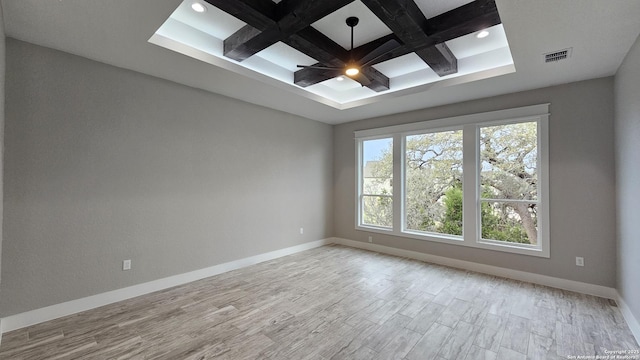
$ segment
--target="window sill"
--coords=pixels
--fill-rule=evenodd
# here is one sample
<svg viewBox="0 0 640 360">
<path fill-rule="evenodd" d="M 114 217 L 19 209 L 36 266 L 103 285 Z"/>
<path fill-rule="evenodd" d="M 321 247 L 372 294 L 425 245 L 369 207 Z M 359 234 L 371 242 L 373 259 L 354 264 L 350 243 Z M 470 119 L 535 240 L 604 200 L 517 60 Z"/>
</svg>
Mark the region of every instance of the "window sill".
<svg viewBox="0 0 640 360">
<path fill-rule="evenodd" d="M 364 226 L 360 225 L 355 227 L 356 230 L 361 231 L 381 234 L 406 238 L 423 241 L 437 242 L 459 246 L 462 246 L 516 254 L 547 258 L 550 257 L 549 251 L 543 251 L 539 246 L 515 245 L 515 243 L 509 243 L 482 239 L 478 241 L 469 240 L 465 241 L 462 237 L 431 234 L 424 234 L 416 232 L 398 231 L 392 229 L 375 227 Z"/>
</svg>

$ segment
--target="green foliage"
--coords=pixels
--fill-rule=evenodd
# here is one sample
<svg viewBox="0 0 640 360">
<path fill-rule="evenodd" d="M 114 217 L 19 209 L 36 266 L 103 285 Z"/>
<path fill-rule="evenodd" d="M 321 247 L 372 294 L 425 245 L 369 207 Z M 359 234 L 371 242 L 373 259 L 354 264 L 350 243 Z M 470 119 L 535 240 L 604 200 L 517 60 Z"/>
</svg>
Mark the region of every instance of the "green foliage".
<svg viewBox="0 0 640 360">
<path fill-rule="evenodd" d="M 444 199 L 445 212 L 442 224 L 438 227 L 438 231 L 442 233 L 454 235 L 462 235 L 463 204 L 463 192 L 459 183 L 445 192 Z"/>
<path fill-rule="evenodd" d="M 482 234 L 483 238 L 488 239 L 520 243 L 530 243 L 526 233 L 522 227 L 518 222 L 513 220 L 505 222 L 501 215 L 501 211 L 507 211 L 506 209 L 498 210 L 493 209 L 490 203 L 484 201 L 481 206 L 482 226 Z M 437 227 L 437 231 L 441 233 L 455 235 L 462 235 L 463 198 L 461 184 L 457 184 L 446 191 L 443 202 L 445 206 L 445 212 L 442 223 Z M 483 196 L 488 195 L 486 191 Z"/>
</svg>

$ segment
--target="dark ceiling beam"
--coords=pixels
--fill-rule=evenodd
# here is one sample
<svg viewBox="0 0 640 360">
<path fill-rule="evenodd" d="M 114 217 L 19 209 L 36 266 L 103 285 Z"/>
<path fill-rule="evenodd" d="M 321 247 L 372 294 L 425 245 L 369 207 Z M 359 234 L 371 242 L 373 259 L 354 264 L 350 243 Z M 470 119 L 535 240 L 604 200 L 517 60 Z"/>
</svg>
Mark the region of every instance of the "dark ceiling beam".
<svg viewBox="0 0 640 360">
<path fill-rule="evenodd" d="M 223 55 L 237 61 L 242 61 L 246 59 L 250 56 L 259 52 L 272 44 L 264 41 L 267 38 L 279 38 L 279 31 L 268 28 L 264 31 L 259 30 L 247 24 L 223 41 Z"/>
<path fill-rule="evenodd" d="M 438 44 L 502 23 L 501 22 L 494 0 L 479 1 L 477 0 L 473 2 L 449 11 L 428 20 L 428 29 L 429 41 L 421 44 L 415 48 L 405 45 L 394 50 L 382 58 L 371 63 L 373 65 L 414 52 L 434 46 Z M 377 39 L 371 42 L 354 49 L 354 52 L 363 51 L 367 50 L 360 50 L 372 45 Z M 394 36 L 394 34 L 388 36 Z"/>
<path fill-rule="evenodd" d="M 430 39 L 436 43 L 440 43 L 500 24 L 501 20 L 494 0 L 477 0 L 432 18 L 428 19 L 427 34 Z"/>
<path fill-rule="evenodd" d="M 248 24 L 224 40 L 224 55 L 237 61 L 242 61 L 276 43 L 308 27 L 315 22 L 350 3 L 355 0 L 324 0 L 320 1 L 298 0 L 284 0 L 277 4 L 269 0 L 262 0 L 274 4 L 275 8 L 269 12 L 271 22 L 261 19 L 255 14 L 249 16 L 244 15 L 248 20 L 256 21 L 256 24 L 239 17 Z M 227 4 L 226 8 L 245 8 L 250 14 L 256 11 L 255 0 L 226 0 L 230 3 L 241 3 L 250 2 L 248 6 L 235 5 L 235 7 Z M 226 12 L 226 9 L 221 9 Z"/>
<path fill-rule="evenodd" d="M 457 68 L 457 61 L 444 42 L 501 23 L 494 0 L 477 0 L 427 20 L 412 0 L 362 0 L 367 4 L 377 4 L 382 15 L 377 14 L 386 23 L 385 18 L 392 18 L 402 24 L 409 20 L 409 29 L 418 30 L 413 33 L 407 33 L 406 25 L 398 29 L 387 24 L 397 34 L 391 34 L 356 48 L 351 53 L 309 25 L 354 0 L 329 0 L 321 1 L 299 0 L 283 0 L 278 5 L 268 0 L 204 0 L 209 3 L 249 24 L 225 40 L 225 53 L 236 60 L 241 61 L 278 41 L 281 41 L 317 60 L 323 65 L 343 67 L 352 58 L 359 59 L 391 38 L 399 43 L 397 48 L 370 63 L 372 65 L 414 52 L 427 61 L 429 65 L 443 75 L 455 72 Z M 307 86 L 341 75 L 341 71 L 322 71 L 310 69 L 303 69 L 295 72 L 296 85 Z M 389 79 L 374 68 L 364 74 L 373 82 L 367 86 L 376 91 L 387 90 L 389 85 Z M 314 15 L 303 15 L 315 9 L 319 12 Z"/>
<path fill-rule="evenodd" d="M 361 69 L 363 75 L 364 75 L 372 82 L 367 85 L 368 88 L 377 92 L 385 91 L 390 89 L 390 82 L 389 78 L 379 71 L 372 67 L 368 66 Z"/>
<path fill-rule="evenodd" d="M 356 0 L 318 0 L 314 1 L 310 0 L 282 0 L 277 6 L 277 12 L 279 17 L 277 22 L 280 29 L 284 36 L 288 36 L 301 30 Z"/>
<path fill-rule="evenodd" d="M 305 68 L 298 71 L 294 72 L 294 84 L 303 87 L 309 86 L 343 75 L 343 71 L 340 69 L 331 70 L 325 69 L 321 69 Z M 318 63 L 314 66 L 322 66 L 323 64 Z"/>
<path fill-rule="evenodd" d="M 457 64 L 457 59 L 445 43 L 441 43 L 428 47 L 415 51 L 416 54 L 428 64 L 430 68 L 436 72 L 440 76 L 444 76 L 457 73 L 458 69 Z"/>
<path fill-rule="evenodd" d="M 427 19 L 418 7 L 413 0 L 362 0 L 362 1 L 407 47 L 414 49 L 419 49 L 426 43 L 434 44 L 427 34 L 429 30 Z M 416 51 L 416 54 L 433 70 L 440 76 L 444 76 L 457 72 L 457 60 L 452 62 L 453 55 L 443 42 L 438 48 Z"/>
</svg>

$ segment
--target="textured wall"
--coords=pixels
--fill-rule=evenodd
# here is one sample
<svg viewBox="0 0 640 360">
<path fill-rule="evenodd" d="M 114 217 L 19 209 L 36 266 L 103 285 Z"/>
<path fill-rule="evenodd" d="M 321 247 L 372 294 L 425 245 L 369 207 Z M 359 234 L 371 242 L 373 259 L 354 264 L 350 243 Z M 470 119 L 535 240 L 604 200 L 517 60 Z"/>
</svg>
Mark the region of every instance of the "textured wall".
<svg viewBox="0 0 640 360">
<path fill-rule="evenodd" d="M 615 193 L 613 129 L 613 78 L 604 78 L 512 94 L 339 125 L 334 128 L 334 236 L 365 242 L 371 234 L 375 243 L 388 246 L 551 276 L 611 287 L 615 286 Z M 353 131 L 475 113 L 532 105 L 551 102 L 550 135 L 550 258 L 542 258 L 378 234 L 355 230 L 355 143 Z M 585 267 L 575 267 L 575 256 L 584 256 Z"/>
<path fill-rule="evenodd" d="M 7 80 L 5 214 L 1 316 L 6 316 L 98 293 L 329 237 L 332 230 L 332 129 L 328 125 L 238 101 L 53 50 L 10 39 L 7 43 Z M 121 272 L 122 259 L 132 259 L 133 270 Z"/>
<path fill-rule="evenodd" d="M 640 197 L 640 36 L 622 63 L 615 77 L 616 147 L 616 164 L 618 232 L 618 270 L 617 287 L 619 292 L 633 313 L 636 319 L 640 319 L 640 233 L 637 228 L 640 223 L 640 213 L 638 209 L 638 201 Z"/>
</svg>

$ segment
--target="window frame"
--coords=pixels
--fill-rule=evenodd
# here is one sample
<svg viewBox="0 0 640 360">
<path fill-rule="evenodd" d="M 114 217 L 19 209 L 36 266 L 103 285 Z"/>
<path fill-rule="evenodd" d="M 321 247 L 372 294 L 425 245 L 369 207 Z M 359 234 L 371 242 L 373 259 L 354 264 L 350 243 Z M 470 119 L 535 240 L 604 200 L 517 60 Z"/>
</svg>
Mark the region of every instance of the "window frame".
<svg viewBox="0 0 640 360">
<path fill-rule="evenodd" d="M 517 108 L 445 118 L 380 128 L 359 130 L 355 131 L 356 159 L 356 217 L 355 226 L 356 230 L 421 240 L 542 257 L 550 258 L 549 216 L 549 103 Z M 480 174 L 480 127 L 503 125 L 537 121 L 537 157 L 538 185 L 537 192 L 539 245 L 520 244 L 486 239 L 482 239 L 481 225 Z M 406 229 L 405 204 L 406 195 L 405 180 L 406 137 L 411 135 L 456 130 L 463 130 L 463 194 L 463 229 L 462 236 L 417 231 Z M 393 138 L 393 184 L 392 203 L 393 219 L 391 228 L 370 226 L 362 223 L 362 209 L 361 205 L 362 189 L 362 141 Z"/>
<path fill-rule="evenodd" d="M 463 232 L 461 236 L 434 232 L 416 230 L 408 229 L 407 226 L 405 206 L 407 196 L 406 189 L 406 160 L 406 144 L 408 136 L 454 131 L 462 131 L 463 137 L 463 179 L 465 174 L 464 163 L 464 126 L 457 125 L 459 126 L 451 126 L 426 129 L 401 133 L 401 147 L 402 155 L 401 172 L 402 180 L 400 189 L 402 193 L 401 233 L 412 236 L 416 236 L 421 239 L 427 237 L 435 239 L 441 239 L 447 241 L 451 241 L 458 242 L 464 240 L 464 212 L 463 215 Z M 463 199 L 463 212 L 464 210 L 464 197 Z"/>
<path fill-rule="evenodd" d="M 363 155 L 363 143 L 367 141 L 385 139 L 392 139 L 392 145 L 395 147 L 395 137 L 391 136 L 382 135 L 380 136 L 376 136 L 358 139 L 356 151 L 356 162 L 358 165 L 357 176 L 356 219 L 356 226 L 371 230 L 387 232 L 392 231 L 395 219 L 393 219 L 391 228 L 389 227 L 363 223 L 363 196 L 381 196 L 390 197 L 392 202 L 392 213 L 395 217 L 395 193 L 397 192 L 395 186 L 395 168 L 392 174 L 392 179 L 393 183 L 391 195 L 375 194 L 364 194 L 363 191 L 364 178 L 363 173 L 364 166 Z M 395 148 L 394 149 L 394 155 L 395 153 Z"/>
</svg>

